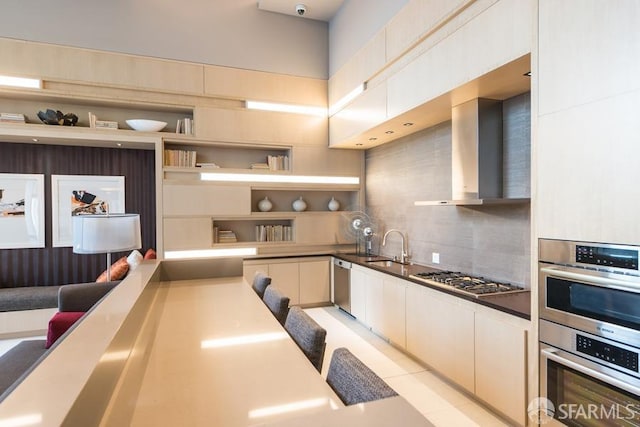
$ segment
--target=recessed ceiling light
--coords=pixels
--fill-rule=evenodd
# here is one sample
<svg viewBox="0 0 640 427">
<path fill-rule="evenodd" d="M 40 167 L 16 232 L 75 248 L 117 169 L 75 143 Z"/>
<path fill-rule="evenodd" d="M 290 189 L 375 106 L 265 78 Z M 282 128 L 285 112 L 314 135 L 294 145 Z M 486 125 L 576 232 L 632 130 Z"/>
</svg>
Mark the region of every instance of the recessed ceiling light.
<svg viewBox="0 0 640 427">
<path fill-rule="evenodd" d="M 369 141 L 375 141 L 378 139 L 376 137 L 373 137 L 369 138 Z"/>
<path fill-rule="evenodd" d="M 361 143 L 357 143 L 354 145 L 359 146 L 363 146 L 363 144 Z"/>
<path fill-rule="evenodd" d="M 529 77 L 531 77 L 532 73 L 531 75 L 531 71 L 529 71 L 525 73 L 522 75 Z"/>
<path fill-rule="evenodd" d="M 388 134 L 392 134 L 395 132 L 391 130 L 389 130 L 384 133 Z"/>
<path fill-rule="evenodd" d="M 39 142 L 39 139 L 37 138 L 32 138 L 32 141 L 35 142 Z"/>
<path fill-rule="evenodd" d="M 122 147 L 122 143 L 118 143 L 116 144 L 118 147 Z"/>
<path fill-rule="evenodd" d="M 404 126 L 411 126 L 415 123 L 409 122 L 407 122 L 402 125 Z"/>
</svg>

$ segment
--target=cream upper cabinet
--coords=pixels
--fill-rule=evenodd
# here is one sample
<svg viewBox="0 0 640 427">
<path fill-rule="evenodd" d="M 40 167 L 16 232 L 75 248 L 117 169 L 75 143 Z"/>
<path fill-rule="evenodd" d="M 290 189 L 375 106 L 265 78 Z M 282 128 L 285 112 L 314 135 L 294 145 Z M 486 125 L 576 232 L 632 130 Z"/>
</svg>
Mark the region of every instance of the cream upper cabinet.
<svg viewBox="0 0 640 427">
<path fill-rule="evenodd" d="M 626 244 L 640 241 L 640 224 L 637 213 L 640 208 L 640 177 L 638 170 L 640 122 L 637 115 L 640 110 L 640 62 L 634 53 L 640 52 L 640 35 L 637 29 L 640 13 L 637 2 L 632 1 L 611 3 L 590 0 L 578 3 L 541 0 L 539 4 L 539 18 L 538 78 L 539 110 L 531 110 L 537 117 L 536 142 L 532 144 L 538 172 L 533 178 L 537 183 L 536 200 L 532 216 L 536 221 L 537 237 Z"/>
<path fill-rule="evenodd" d="M 384 82 L 372 88 L 368 89 L 355 100 L 343 109 L 331 117 L 329 125 L 330 146 L 339 146 L 341 142 L 361 133 L 382 123 L 387 119 L 387 83 Z"/>
<path fill-rule="evenodd" d="M 526 417 L 526 373 L 527 365 L 526 360 L 527 321 L 490 310 L 477 310 L 475 320 L 475 386 L 476 395 L 521 425 L 525 425 Z"/>
<path fill-rule="evenodd" d="M 197 106 L 194 111 L 196 134 L 199 138 L 205 138 L 220 141 L 227 141 L 251 143 L 280 144 L 286 143 L 300 145 L 317 145 L 326 147 L 328 139 L 328 121 L 327 117 L 289 113 L 275 112 L 255 110 L 224 108 L 205 106 Z"/>
</svg>

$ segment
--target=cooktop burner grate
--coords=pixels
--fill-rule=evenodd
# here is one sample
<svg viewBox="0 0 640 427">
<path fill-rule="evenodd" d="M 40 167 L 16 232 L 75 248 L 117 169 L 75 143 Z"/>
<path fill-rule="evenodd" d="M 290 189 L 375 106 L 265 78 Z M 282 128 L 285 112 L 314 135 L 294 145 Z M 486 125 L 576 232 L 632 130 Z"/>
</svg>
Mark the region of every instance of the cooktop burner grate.
<svg viewBox="0 0 640 427">
<path fill-rule="evenodd" d="M 419 280 L 470 295 L 477 297 L 483 296 L 526 291 L 521 287 L 506 283 L 497 282 L 486 278 L 470 276 L 459 272 L 444 271 L 442 272 L 431 272 L 417 273 L 410 275 L 410 277 Z"/>
</svg>

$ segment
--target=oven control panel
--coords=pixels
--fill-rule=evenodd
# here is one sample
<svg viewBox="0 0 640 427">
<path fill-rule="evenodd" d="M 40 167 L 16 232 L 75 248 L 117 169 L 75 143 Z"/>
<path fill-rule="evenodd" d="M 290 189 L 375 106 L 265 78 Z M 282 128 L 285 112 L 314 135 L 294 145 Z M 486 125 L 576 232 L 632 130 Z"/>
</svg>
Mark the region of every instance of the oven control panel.
<svg viewBox="0 0 640 427">
<path fill-rule="evenodd" d="M 576 245 L 575 256 L 576 262 L 586 264 L 605 267 L 612 267 L 635 271 L 638 271 L 639 252 L 636 248 L 630 249 L 606 246 L 598 246 Z"/>
<path fill-rule="evenodd" d="M 576 350 L 581 353 L 594 357 L 629 370 L 638 373 L 638 361 L 639 357 L 637 352 L 631 351 L 578 334 L 576 334 Z"/>
</svg>

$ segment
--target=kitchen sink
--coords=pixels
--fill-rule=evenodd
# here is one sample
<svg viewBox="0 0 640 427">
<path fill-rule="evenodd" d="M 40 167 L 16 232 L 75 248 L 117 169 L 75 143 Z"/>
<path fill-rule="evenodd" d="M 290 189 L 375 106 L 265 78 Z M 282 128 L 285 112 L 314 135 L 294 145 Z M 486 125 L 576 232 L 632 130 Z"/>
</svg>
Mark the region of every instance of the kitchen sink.
<svg viewBox="0 0 640 427">
<path fill-rule="evenodd" d="M 368 261 L 366 265 L 370 265 L 380 267 L 391 267 L 395 265 L 401 266 L 402 264 L 401 263 L 390 260 L 377 260 L 375 261 Z"/>
</svg>

